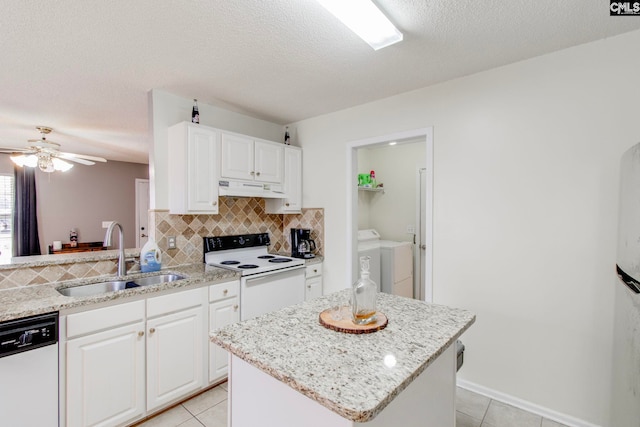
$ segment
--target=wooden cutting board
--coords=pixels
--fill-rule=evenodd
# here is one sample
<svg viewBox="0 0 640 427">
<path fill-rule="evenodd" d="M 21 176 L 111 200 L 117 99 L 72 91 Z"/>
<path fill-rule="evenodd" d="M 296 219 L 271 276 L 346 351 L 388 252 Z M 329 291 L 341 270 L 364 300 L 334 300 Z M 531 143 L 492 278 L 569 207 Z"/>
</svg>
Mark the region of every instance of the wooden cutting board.
<svg viewBox="0 0 640 427">
<path fill-rule="evenodd" d="M 354 334 L 363 334 L 376 332 L 385 328 L 388 323 L 388 319 L 384 313 L 378 312 L 376 314 L 376 321 L 372 323 L 364 325 L 360 325 L 353 323 L 350 311 L 348 307 L 341 307 L 337 309 L 333 308 L 327 309 L 321 312 L 319 316 L 319 323 L 323 326 L 327 328 L 338 332 Z M 335 312 L 339 309 L 339 313 Z"/>
</svg>

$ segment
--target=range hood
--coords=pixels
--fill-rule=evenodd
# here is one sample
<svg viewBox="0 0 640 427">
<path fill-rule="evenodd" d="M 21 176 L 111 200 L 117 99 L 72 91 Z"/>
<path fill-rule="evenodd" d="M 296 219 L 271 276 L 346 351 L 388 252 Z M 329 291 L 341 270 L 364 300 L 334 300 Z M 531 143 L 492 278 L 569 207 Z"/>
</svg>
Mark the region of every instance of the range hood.
<svg viewBox="0 0 640 427">
<path fill-rule="evenodd" d="M 286 196 L 283 190 L 283 186 L 279 184 L 260 183 L 243 181 L 221 180 L 219 182 L 219 196 L 248 197 L 271 198 L 285 198 Z"/>
</svg>

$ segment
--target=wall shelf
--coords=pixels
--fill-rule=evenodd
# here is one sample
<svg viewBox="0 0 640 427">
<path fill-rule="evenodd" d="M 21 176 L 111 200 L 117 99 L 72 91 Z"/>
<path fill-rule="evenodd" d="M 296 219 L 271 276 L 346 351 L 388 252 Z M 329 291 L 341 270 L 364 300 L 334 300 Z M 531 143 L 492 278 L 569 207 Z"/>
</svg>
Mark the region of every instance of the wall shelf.
<svg viewBox="0 0 640 427">
<path fill-rule="evenodd" d="M 371 192 L 376 193 L 380 193 L 384 194 L 385 193 L 384 188 L 378 188 L 364 187 L 358 186 L 358 191 Z"/>
</svg>

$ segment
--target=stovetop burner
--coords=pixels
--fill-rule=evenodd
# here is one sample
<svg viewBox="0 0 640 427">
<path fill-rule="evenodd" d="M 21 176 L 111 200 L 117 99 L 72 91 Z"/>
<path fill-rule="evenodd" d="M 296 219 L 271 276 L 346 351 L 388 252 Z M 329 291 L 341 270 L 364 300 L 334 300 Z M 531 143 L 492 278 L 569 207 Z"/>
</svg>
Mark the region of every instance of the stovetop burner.
<svg viewBox="0 0 640 427">
<path fill-rule="evenodd" d="M 274 263 L 285 263 L 290 262 L 293 260 L 286 258 L 273 258 L 275 259 L 271 259 L 267 262 Z"/>
<path fill-rule="evenodd" d="M 206 264 L 237 271 L 243 276 L 261 275 L 286 271 L 295 269 L 304 268 L 304 260 L 267 252 L 270 241 L 268 233 L 260 233 L 258 234 L 250 234 L 230 236 L 216 236 L 203 238 L 204 260 Z"/>
</svg>

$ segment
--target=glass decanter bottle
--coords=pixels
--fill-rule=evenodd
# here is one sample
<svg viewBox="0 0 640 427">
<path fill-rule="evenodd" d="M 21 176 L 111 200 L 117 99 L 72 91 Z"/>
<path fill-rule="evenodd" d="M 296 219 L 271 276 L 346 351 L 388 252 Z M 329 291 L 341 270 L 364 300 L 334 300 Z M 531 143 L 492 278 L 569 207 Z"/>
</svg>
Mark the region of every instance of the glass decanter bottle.
<svg viewBox="0 0 640 427">
<path fill-rule="evenodd" d="M 352 305 L 352 311 L 353 323 L 361 325 L 365 325 L 376 321 L 376 308 L 377 284 L 370 279 L 370 273 L 369 269 L 370 257 L 366 256 L 360 258 L 361 270 L 359 280 L 355 282 L 353 286 Z"/>
</svg>

